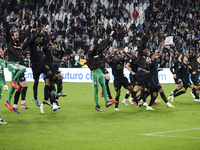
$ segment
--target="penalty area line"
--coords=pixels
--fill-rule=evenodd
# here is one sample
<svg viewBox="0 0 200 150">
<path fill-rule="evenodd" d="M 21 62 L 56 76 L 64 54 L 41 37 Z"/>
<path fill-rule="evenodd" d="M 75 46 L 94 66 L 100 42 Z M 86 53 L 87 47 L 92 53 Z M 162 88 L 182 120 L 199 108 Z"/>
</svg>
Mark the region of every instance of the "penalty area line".
<svg viewBox="0 0 200 150">
<path fill-rule="evenodd" d="M 163 134 L 167 133 L 178 132 L 187 131 L 196 130 L 200 129 L 200 128 L 194 128 L 190 129 L 176 130 L 171 131 L 159 132 L 154 133 L 142 134 L 143 135 L 147 135 L 151 136 L 152 135 Z"/>
<path fill-rule="evenodd" d="M 177 136 L 173 136 L 159 135 L 147 135 L 143 134 L 141 135 L 150 136 L 157 136 L 164 137 L 177 138 L 185 138 L 196 139 L 200 139 L 200 137 L 191 137 Z"/>
</svg>

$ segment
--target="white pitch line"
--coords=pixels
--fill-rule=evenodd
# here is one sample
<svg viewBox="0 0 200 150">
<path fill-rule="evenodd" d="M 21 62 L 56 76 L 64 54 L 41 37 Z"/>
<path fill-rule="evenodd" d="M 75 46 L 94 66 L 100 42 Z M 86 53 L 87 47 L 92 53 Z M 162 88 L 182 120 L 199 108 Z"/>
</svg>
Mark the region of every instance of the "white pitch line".
<svg viewBox="0 0 200 150">
<path fill-rule="evenodd" d="M 179 138 L 185 138 L 196 139 L 200 139 L 200 137 L 191 137 L 177 136 L 173 136 L 159 135 L 148 135 L 144 134 L 142 135 L 151 136 L 157 136 L 166 137 Z"/>
<path fill-rule="evenodd" d="M 151 136 L 152 135 L 165 133 L 178 132 L 185 131 L 196 130 L 200 129 L 200 128 L 194 128 L 190 129 L 176 130 L 172 131 L 160 132 L 153 133 L 143 134 L 141 135 L 147 135 Z"/>
</svg>

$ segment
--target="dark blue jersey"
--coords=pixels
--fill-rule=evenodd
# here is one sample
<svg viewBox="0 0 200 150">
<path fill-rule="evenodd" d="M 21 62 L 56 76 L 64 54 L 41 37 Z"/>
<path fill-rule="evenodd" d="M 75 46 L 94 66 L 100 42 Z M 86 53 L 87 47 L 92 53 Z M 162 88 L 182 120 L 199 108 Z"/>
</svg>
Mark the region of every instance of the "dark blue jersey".
<svg viewBox="0 0 200 150">
<path fill-rule="evenodd" d="M 147 68 L 146 67 L 146 56 L 142 55 L 143 56 L 138 55 L 138 59 L 134 62 L 135 65 L 143 69 Z"/>
<path fill-rule="evenodd" d="M 176 71 L 177 75 L 177 78 L 180 79 L 189 79 L 189 75 L 191 72 L 191 71 L 188 64 L 182 63 L 181 64 L 177 69 Z"/>
<path fill-rule="evenodd" d="M 138 66 L 134 64 L 137 59 L 136 55 L 135 57 L 134 55 L 129 62 L 131 70 L 136 73 L 137 73 L 138 67 Z"/>
<path fill-rule="evenodd" d="M 115 79 L 119 79 L 124 77 L 124 72 L 123 74 L 124 66 L 125 59 L 121 58 L 118 62 L 112 61 L 111 60 L 109 64 L 112 69 L 112 73 Z"/>
<path fill-rule="evenodd" d="M 158 67 L 162 67 L 161 68 L 165 66 L 166 62 L 165 60 L 162 64 L 158 64 L 156 60 L 156 59 L 152 60 L 151 60 L 149 64 L 150 71 L 149 76 L 152 78 L 158 78 Z"/>
</svg>

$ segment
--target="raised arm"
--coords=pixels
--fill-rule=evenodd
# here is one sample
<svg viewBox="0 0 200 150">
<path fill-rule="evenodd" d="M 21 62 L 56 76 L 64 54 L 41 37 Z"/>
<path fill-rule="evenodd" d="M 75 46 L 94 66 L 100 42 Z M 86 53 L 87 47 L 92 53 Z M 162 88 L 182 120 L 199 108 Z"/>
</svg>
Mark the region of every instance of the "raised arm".
<svg viewBox="0 0 200 150">
<path fill-rule="evenodd" d="M 34 23 L 34 22 L 35 21 L 31 20 L 29 28 L 19 39 L 20 42 L 22 43 L 27 37 L 30 33 L 31 29 L 32 30 Z"/>
<path fill-rule="evenodd" d="M 6 19 L 6 43 L 9 43 L 11 37 L 10 36 L 10 25 L 9 27 L 10 16 L 7 16 Z"/>
<path fill-rule="evenodd" d="M 50 30 L 48 29 L 47 31 L 46 28 L 43 28 L 43 31 L 45 31 L 45 40 L 40 43 L 40 45 L 41 47 L 47 44 L 50 40 L 49 34 Z"/>
<path fill-rule="evenodd" d="M 117 50 L 114 51 L 110 53 L 110 54 L 105 57 L 105 60 L 109 65 L 110 61 L 108 58 L 117 52 L 119 51 Z"/>
<path fill-rule="evenodd" d="M 104 51 L 107 46 L 113 41 L 112 34 L 113 36 L 114 31 L 111 31 L 111 33 L 109 37 L 105 40 L 101 42 L 97 50 L 100 51 Z"/>
<path fill-rule="evenodd" d="M 88 56 L 93 56 L 97 50 L 100 45 L 100 44 L 102 40 L 103 39 L 99 39 L 98 42 L 98 44 L 94 46 L 94 48 L 90 51 L 89 49 Z"/>
<path fill-rule="evenodd" d="M 124 49 L 121 49 L 121 53 L 122 51 L 126 56 L 125 61 L 128 61 L 131 57 L 127 52 L 126 53 Z"/>
<path fill-rule="evenodd" d="M 24 24 L 21 28 L 21 30 L 19 30 L 19 37 L 23 36 L 22 35 L 22 31 L 24 30 L 25 25 Z"/>
<path fill-rule="evenodd" d="M 23 47 L 22 45 L 22 49 L 24 52 L 27 48 L 29 44 L 31 37 L 31 35 L 33 28 L 32 28 L 29 35 L 28 36 L 25 40 Z"/>
</svg>

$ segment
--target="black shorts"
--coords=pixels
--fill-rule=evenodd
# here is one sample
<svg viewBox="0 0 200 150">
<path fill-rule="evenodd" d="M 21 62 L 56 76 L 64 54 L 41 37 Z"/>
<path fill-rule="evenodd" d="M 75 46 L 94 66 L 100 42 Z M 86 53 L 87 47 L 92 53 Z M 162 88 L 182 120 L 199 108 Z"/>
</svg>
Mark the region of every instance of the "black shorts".
<svg viewBox="0 0 200 150">
<path fill-rule="evenodd" d="M 129 83 L 127 78 L 125 77 L 118 79 L 114 79 L 114 87 L 116 91 L 120 90 L 121 88 L 122 85 L 124 88 L 128 88 L 127 87 L 132 85 Z"/>
<path fill-rule="evenodd" d="M 21 82 L 26 81 L 26 77 L 25 79 L 24 74 L 22 74 L 19 78 L 19 82 Z"/>
<path fill-rule="evenodd" d="M 189 79 L 182 79 L 184 89 L 185 88 L 191 87 L 189 86 L 192 85 Z"/>
<path fill-rule="evenodd" d="M 49 66 L 48 67 L 45 63 L 41 62 L 32 62 L 32 68 L 31 66 L 33 73 L 33 78 L 35 79 L 39 79 L 40 74 L 43 73 L 45 74 L 50 71 Z"/>
<path fill-rule="evenodd" d="M 195 78 L 191 78 L 192 81 L 195 86 L 196 86 L 200 83 L 199 79 Z"/>
<path fill-rule="evenodd" d="M 143 71 L 145 70 L 141 70 L 141 69 L 137 71 L 137 75 L 136 76 L 137 80 L 137 84 L 138 86 L 145 85 L 145 86 L 148 85 L 149 81 L 149 76 Z"/>
<path fill-rule="evenodd" d="M 130 84 L 134 86 L 137 85 L 137 80 L 136 75 L 132 75 L 130 72 Z"/>
<path fill-rule="evenodd" d="M 57 66 L 58 65 L 49 65 L 49 68 L 53 75 L 54 76 L 56 75 L 54 74 L 59 74 L 60 72 Z"/>
<path fill-rule="evenodd" d="M 109 73 L 105 67 L 102 67 L 101 70 L 103 74 L 109 74 Z"/>
<path fill-rule="evenodd" d="M 150 87 L 149 87 L 151 91 L 159 91 L 162 87 L 160 84 L 158 79 L 156 78 L 151 78 L 150 83 Z"/>
</svg>

